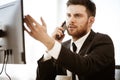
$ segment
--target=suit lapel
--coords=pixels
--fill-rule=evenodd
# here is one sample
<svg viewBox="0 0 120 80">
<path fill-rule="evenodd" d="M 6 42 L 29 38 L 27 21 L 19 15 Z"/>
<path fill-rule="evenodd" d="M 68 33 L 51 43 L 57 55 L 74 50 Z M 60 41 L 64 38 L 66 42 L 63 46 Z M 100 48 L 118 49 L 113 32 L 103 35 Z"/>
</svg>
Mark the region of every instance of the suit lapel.
<svg viewBox="0 0 120 80">
<path fill-rule="evenodd" d="M 87 53 L 85 53 L 87 49 L 88 49 L 90 44 L 94 37 L 96 33 L 91 30 L 91 31 L 89 35 L 83 44 L 78 54 L 82 55 L 83 57 L 85 54 Z"/>
<path fill-rule="evenodd" d="M 63 46 L 69 49 L 70 49 L 70 47 L 71 39 L 65 42 L 61 44 L 63 45 Z"/>
</svg>

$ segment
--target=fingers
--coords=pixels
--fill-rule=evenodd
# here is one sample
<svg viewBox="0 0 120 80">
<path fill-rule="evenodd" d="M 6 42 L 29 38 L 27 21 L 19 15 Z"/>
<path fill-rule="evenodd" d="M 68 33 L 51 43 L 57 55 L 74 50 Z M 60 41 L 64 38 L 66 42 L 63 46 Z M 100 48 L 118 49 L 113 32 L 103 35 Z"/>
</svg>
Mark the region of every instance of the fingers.
<svg viewBox="0 0 120 80">
<path fill-rule="evenodd" d="M 38 23 L 36 23 L 38 22 L 34 20 L 30 15 L 26 15 L 24 19 L 24 21 L 30 30 L 30 31 L 26 29 L 26 31 L 30 33 L 31 32 L 33 32 L 37 30 L 39 26 L 40 27 L 42 26 Z M 46 23 L 42 20 L 44 23 L 44 24 Z"/>
<path fill-rule="evenodd" d="M 53 33 L 52 36 L 55 40 L 56 39 L 60 38 L 64 36 L 64 32 L 63 34 L 64 29 L 61 27 L 57 27 Z"/>
<path fill-rule="evenodd" d="M 25 24 L 26 22 L 27 27 L 25 26 L 26 27 L 25 30 L 26 32 L 27 30 L 27 33 L 34 37 L 37 36 L 39 36 L 39 34 L 46 33 L 47 33 L 46 25 L 43 19 L 41 18 L 42 25 L 35 21 L 30 15 L 26 15 L 24 19 Z"/>
<path fill-rule="evenodd" d="M 30 35 L 31 31 L 27 30 L 25 26 L 24 25 L 24 30 L 28 32 Z"/>
<path fill-rule="evenodd" d="M 29 16 L 25 16 L 24 21 L 30 30 L 29 32 L 35 29 L 34 28 L 33 25 L 34 27 L 33 22 L 32 20 L 31 20 Z M 26 30 L 28 31 L 27 28 Z"/>
<path fill-rule="evenodd" d="M 24 21 L 31 30 L 36 30 L 37 28 L 35 27 L 39 27 L 37 26 L 41 27 L 44 26 L 42 27 L 46 27 L 46 24 L 42 17 L 40 18 L 41 20 L 42 25 L 41 25 L 36 21 L 29 15 L 26 15 L 24 19 Z"/>
<path fill-rule="evenodd" d="M 31 24 L 33 26 L 37 25 L 38 24 L 30 15 L 26 15 L 28 16 L 25 16 Z"/>
<path fill-rule="evenodd" d="M 58 36 L 65 34 L 63 33 L 64 29 L 61 27 L 57 27 L 56 30 L 56 34 L 60 35 Z"/>
<path fill-rule="evenodd" d="M 46 24 L 42 17 L 40 19 L 42 23 L 43 24 L 41 25 L 46 27 Z"/>
<path fill-rule="evenodd" d="M 57 33 L 58 36 L 60 37 L 64 35 L 62 31 L 60 30 L 58 30 Z"/>
</svg>

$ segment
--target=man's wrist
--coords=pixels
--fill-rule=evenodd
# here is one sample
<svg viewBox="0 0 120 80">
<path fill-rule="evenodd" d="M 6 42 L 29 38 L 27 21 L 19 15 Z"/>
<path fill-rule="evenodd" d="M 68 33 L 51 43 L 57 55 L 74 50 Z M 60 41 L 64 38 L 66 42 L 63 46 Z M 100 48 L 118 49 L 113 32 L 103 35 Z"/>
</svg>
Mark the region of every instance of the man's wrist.
<svg viewBox="0 0 120 80">
<path fill-rule="evenodd" d="M 47 49 L 50 50 L 52 49 L 55 43 L 55 41 L 52 37 L 49 41 L 48 39 L 47 45 Z"/>
<path fill-rule="evenodd" d="M 47 50 L 51 50 L 53 47 L 55 43 L 55 40 L 48 35 L 47 36 L 47 37 L 43 44 L 46 46 Z"/>
</svg>

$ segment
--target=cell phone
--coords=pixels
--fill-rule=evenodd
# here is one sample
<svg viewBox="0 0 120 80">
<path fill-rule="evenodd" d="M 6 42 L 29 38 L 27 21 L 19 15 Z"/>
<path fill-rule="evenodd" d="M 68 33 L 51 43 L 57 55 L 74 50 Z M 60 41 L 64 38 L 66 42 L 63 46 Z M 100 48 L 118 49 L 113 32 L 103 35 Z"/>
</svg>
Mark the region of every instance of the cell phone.
<svg viewBox="0 0 120 80">
<path fill-rule="evenodd" d="M 62 31 L 63 35 L 66 29 L 67 29 L 66 25 L 66 21 L 64 21 L 61 26 L 62 27 L 64 28 L 64 31 Z M 56 35 L 56 39 L 60 40 L 62 37 L 59 37 L 59 35 Z"/>
</svg>

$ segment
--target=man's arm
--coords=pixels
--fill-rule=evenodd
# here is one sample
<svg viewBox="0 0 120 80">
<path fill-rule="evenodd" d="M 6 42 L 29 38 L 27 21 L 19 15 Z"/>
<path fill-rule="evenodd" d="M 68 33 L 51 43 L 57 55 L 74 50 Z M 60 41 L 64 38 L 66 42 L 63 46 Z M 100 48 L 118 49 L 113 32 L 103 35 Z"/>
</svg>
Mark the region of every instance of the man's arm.
<svg viewBox="0 0 120 80">
<path fill-rule="evenodd" d="M 54 63 L 54 59 L 52 58 L 46 61 L 45 60 L 44 62 L 42 57 L 38 62 L 37 73 L 36 80 L 55 80 L 56 74 L 57 74 L 56 71 L 57 73 L 56 69 L 56 65 Z"/>
</svg>

